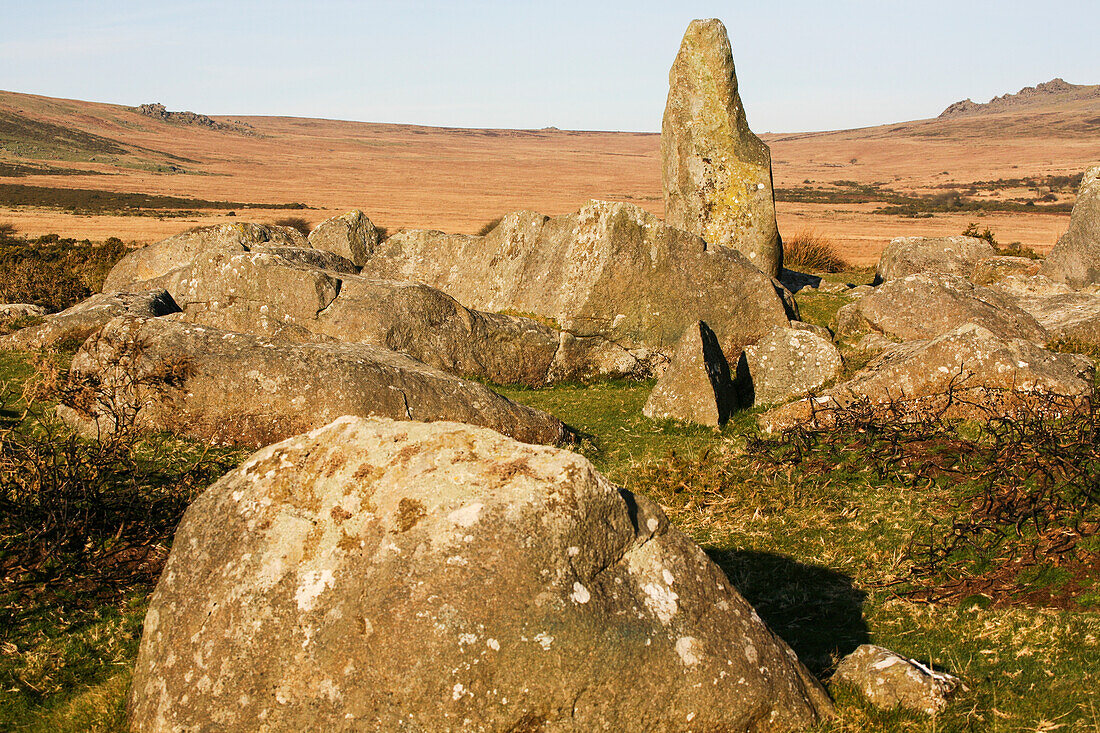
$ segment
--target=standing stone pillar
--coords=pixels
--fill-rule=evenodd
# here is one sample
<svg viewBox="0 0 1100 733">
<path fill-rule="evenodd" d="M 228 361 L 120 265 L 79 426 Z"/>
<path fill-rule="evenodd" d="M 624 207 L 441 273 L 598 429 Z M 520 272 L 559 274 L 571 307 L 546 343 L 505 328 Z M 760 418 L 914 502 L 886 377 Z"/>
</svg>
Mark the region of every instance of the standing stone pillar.
<svg viewBox="0 0 1100 733">
<path fill-rule="evenodd" d="M 725 26 L 717 19 L 691 21 L 669 76 L 670 87 L 662 127 L 662 171 L 666 223 L 701 236 L 710 244 L 732 247 L 744 253 L 757 268 L 774 277 L 782 265 L 782 243 L 776 226 L 770 150 L 749 128 L 739 94 L 731 48 Z"/>
</svg>

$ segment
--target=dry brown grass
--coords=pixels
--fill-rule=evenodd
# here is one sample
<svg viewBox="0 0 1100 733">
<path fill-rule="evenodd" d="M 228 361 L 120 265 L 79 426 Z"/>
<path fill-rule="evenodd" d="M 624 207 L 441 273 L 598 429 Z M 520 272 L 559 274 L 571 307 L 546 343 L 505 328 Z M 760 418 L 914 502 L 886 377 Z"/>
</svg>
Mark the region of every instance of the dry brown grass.
<svg viewBox="0 0 1100 733">
<path fill-rule="evenodd" d="M 816 229 L 801 229 L 783 239 L 783 263 L 789 269 L 812 273 L 826 272 L 832 274 L 849 268 L 849 264 L 837 251 L 836 245 L 830 237 Z"/>
</svg>

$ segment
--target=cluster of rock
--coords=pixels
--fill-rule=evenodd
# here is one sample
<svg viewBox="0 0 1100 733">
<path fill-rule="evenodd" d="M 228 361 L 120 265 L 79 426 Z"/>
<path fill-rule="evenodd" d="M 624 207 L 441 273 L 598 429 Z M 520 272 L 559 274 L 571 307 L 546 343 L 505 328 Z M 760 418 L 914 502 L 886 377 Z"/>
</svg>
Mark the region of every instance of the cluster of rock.
<svg viewBox="0 0 1100 733">
<path fill-rule="evenodd" d="M 245 122 L 237 121 L 230 123 L 219 122 L 206 115 L 187 111 L 170 111 L 161 103 L 144 103 L 133 109 L 142 115 L 166 122 L 204 127 L 215 131 L 233 131 L 250 135 L 255 133 L 252 126 Z"/>
<path fill-rule="evenodd" d="M 1096 350 L 1100 342 L 1100 167 L 1085 173 L 1069 229 L 1044 261 L 1001 256 L 985 241 L 964 237 L 895 239 L 884 252 L 877 268 L 876 285 L 837 311 L 836 334 L 839 340 L 879 354 L 862 370 L 841 383 L 763 414 L 759 421 L 766 430 L 783 430 L 800 425 L 829 428 L 852 403 L 877 406 L 893 419 L 916 419 L 930 415 L 973 420 L 1042 409 L 1059 415 L 1086 407 L 1094 398 L 1095 363 L 1086 355 L 1053 351 Z"/>
</svg>

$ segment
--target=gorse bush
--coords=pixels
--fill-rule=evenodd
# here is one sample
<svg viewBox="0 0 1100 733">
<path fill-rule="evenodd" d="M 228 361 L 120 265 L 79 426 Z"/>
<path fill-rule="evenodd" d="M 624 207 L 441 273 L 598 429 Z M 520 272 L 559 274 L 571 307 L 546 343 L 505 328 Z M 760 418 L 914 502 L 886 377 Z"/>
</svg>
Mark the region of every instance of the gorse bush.
<svg viewBox="0 0 1100 733">
<path fill-rule="evenodd" d="M 0 513 L 0 571 L 8 584 L 46 578 L 113 577 L 141 569 L 155 577 L 163 557 L 156 562 L 120 563 L 122 557 L 144 557 L 158 544 L 168 540 L 185 508 L 198 491 L 231 467 L 235 460 L 228 452 L 214 453 L 168 437 L 144 434 L 139 429 L 142 404 L 114 400 L 114 390 L 88 379 L 75 377 L 44 356 L 36 365 L 33 375 L 18 388 L 8 382 L 0 392 Z M 136 343 L 114 364 L 114 381 L 129 380 L 131 394 L 139 390 L 147 396 L 179 386 L 187 368 L 184 362 L 165 363 L 158 368 L 136 367 L 143 349 Z M 102 418 L 100 434 L 93 438 L 81 436 L 58 421 L 51 408 L 58 399 L 75 406 L 94 404 Z"/>
<path fill-rule="evenodd" d="M 789 269 L 811 272 L 822 272 L 833 273 L 848 269 L 848 264 L 837 252 L 833 241 L 823 234 L 814 230 L 804 229 L 796 232 L 789 237 L 783 239 L 783 265 Z"/>
<path fill-rule="evenodd" d="M 996 248 L 997 244 L 994 234 L 990 228 L 986 227 L 984 231 L 980 231 L 976 223 L 970 222 L 961 235 L 985 240 Z"/>
<path fill-rule="evenodd" d="M 0 303 L 30 303 L 43 306 L 50 310 L 62 310 L 99 291 L 109 271 L 129 250 L 119 239 L 112 237 L 101 243 L 60 238 L 56 234 L 44 236 L 32 241 L 17 237 L 14 230 L 6 233 L 0 228 Z"/>
</svg>

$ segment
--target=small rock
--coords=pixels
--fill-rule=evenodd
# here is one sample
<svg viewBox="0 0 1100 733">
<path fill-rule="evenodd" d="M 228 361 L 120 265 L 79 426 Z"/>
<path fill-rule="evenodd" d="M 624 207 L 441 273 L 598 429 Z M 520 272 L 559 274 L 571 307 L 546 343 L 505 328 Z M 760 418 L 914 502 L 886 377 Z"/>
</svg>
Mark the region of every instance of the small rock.
<svg viewBox="0 0 1100 733">
<path fill-rule="evenodd" d="M 0 325 L 7 324 L 18 319 L 28 317 L 40 317 L 47 314 L 47 309 L 39 305 L 15 303 L 17 304 L 0 304 Z"/>
<path fill-rule="evenodd" d="M 167 291 L 159 289 L 146 292 L 126 292 L 100 293 L 63 311 L 45 316 L 42 323 L 22 329 L 0 339 L 0 346 L 19 349 L 45 349 L 64 341 L 80 342 L 97 332 L 113 319 L 120 316 L 136 317 L 157 317 L 177 312 L 179 308 Z"/>
<path fill-rule="evenodd" d="M 944 237 L 901 237 L 893 239 L 883 251 L 876 269 L 876 281 L 884 282 L 916 274 L 943 274 L 970 277 L 978 261 L 996 255 L 996 248 L 986 240 L 964 236 Z"/>
<path fill-rule="evenodd" d="M 308 238 L 309 244 L 315 249 L 334 253 L 343 257 L 350 261 L 357 267 L 361 267 L 373 253 L 380 239 L 379 232 L 370 220 L 360 211 L 354 210 L 346 214 L 328 219 L 313 229 Z"/>
<path fill-rule="evenodd" d="M 958 678 L 946 673 L 936 671 L 921 663 L 901 656 L 883 647 L 864 643 L 841 661 L 831 679 L 832 684 L 844 683 L 859 689 L 875 707 L 890 709 L 898 706 L 930 715 L 934 715 L 944 710 L 953 694 L 963 686 Z"/>
<path fill-rule="evenodd" d="M 840 375 L 843 369 L 843 361 L 839 352 L 830 340 L 810 331 L 790 328 L 775 328 L 756 344 L 746 347 L 738 363 L 737 376 L 737 391 L 743 405 L 757 406 L 778 404 L 813 393 Z"/>
<path fill-rule="evenodd" d="M 722 425 L 728 420 L 736 406 L 737 400 L 729 366 L 713 331 L 702 321 L 686 329 L 673 355 L 671 362 L 653 389 L 643 409 L 643 414 L 654 419 L 670 418 L 712 426 Z"/>
</svg>

